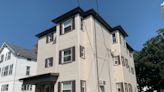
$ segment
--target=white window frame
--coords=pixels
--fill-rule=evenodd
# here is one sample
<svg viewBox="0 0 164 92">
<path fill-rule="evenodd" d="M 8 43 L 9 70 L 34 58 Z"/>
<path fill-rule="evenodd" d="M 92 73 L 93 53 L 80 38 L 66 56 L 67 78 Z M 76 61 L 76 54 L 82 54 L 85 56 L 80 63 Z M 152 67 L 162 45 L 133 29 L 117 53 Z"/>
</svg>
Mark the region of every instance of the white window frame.
<svg viewBox="0 0 164 92">
<path fill-rule="evenodd" d="M 51 57 L 46 59 L 45 60 L 45 68 L 53 67 L 53 57 Z M 52 58 L 52 62 L 51 60 Z M 51 63 L 52 63 L 52 64 L 51 65 Z"/>
<path fill-rule="evenodd" d="M 63 29 L 62 29 L 63 31 L 62 32 L 63 32 L 63 34 L 67 33 L 67 32 L 71 31 L 73 29 L 73 18 L 71 18 L 67 20 L 62 23 L 62 26 L 64 26 L 62 27 Z M 67 31 L 67 32 L 65 32 L 65 28 L 67 28 L 68 27 L 71 26 L 71 30 Z M 69 23 L 67 23 L 68 21 Z M 67 24 L 66 23 L 67 23 Z M 66 24 L 66 25 L 65 25 Z"/>
<path fill-rule="evenodd" d="M 82 46 L 80 46 L 80 55 L 82 54 L 82 56 L 80 56 L 81 58 L 85 59 L 85 48 Z"/>
<path fill-rule="evenodd" d="M 114 56 L 114 65 L 120 65 L 121 61 L 120 63 L 120 56 Z"/>
<path fill-rule="evenodd" d="M 30 74 L 30 69 L 31 67 L 30 66 L 26 66 L 26 75 L 29 76 Z"/>
<path fill-rule="evenodd" d="M 46 42 L 47 43 L 53 42 L 54 38 L 54 33 L 53 32 L 48 34 L 47 33 Z"/>
<path fill-rule="evenodd" d="M 72 49 L 74 48 L 69 48 L 62 51 L 62 63 L 68 63 L 73 61 L 73 50 Z M 70 50 L 70 54 L 66 55 L 64 55 L 64 53 L 66 50 Z M 67 57 L 71 57 L 71 60 L 67 61 L 66 61 L 63 59 Z"/>
<path fill-rule="evenodd" d="M 113 45 L 115 43 L 117 43 L 117 38 L 116 33 L 113 33 L 112 36 L 112 41 Z M 116 37 L 113 36 L 114 34 L 115 36 Z"/>
<path fill-rule="evenodd" d="M 63 92 L 64 91 L 63 86 L 64 88 L 64 83 L 70 83 L 71 84 L 71 88 L 69 90 L 72 92 L 73 91 L 72 86 L 73 86 L 72 81 L 64 81 L 66 82 L 61 82 L 61 92 Z"/>
<path fill-rule="evenodd" d="M 120 92 L 124 92 L 123 83 L 121 81 L 120 83 L 116 83 L 116 92 Z M 120 88 L 120 91 L 119 90 Z"/>
</svg>

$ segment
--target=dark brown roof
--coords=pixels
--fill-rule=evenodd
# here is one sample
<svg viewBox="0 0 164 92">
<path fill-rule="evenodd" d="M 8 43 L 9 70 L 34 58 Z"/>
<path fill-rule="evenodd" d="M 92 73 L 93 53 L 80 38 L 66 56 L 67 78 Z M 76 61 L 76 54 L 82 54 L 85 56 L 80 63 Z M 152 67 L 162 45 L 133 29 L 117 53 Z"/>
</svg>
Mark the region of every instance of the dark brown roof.
<svg viewBox="0 0 164 92">
<path fill-rule="evenodd" d="M 126 44 L 128 49 L 133 52 L 134 50 L 127 42 Z"/>
<path fill-rule="evenodd" d="M 66 19 L 72 16 L 74 16 L 74 15 L 79 13 L 79 14 L 83 15 L 84 11 L 79 7 L 78 7 L 76 8 L 75 8 L 66 13 L 65 13 L 62 15 L 52 20 L 52 22 L 57 23 Z"/>
<path fill-rule="evenodd" d="M 119 30 L 123 35 L 123 36 L 127 37 L 128 35 L 123 28 L 119 25 L 120 26 L 117 26 L 113 28 L 112 27 L 112 31 L 114 31 Z"/>
<path fill-rule="evenodd" d="M 124 29 L 120 26 L 117 26 L 113 28 L 97 13 L 94 9 L 90 9 L 86 11 L 85 11 L 79 7 L 78 7 L 76 8 L 75 8 L 66 13 L 65 13 L 62 15 L 52 20 L 52 22 L 54 22 L 56 24 L 60 22 L 73 16 L 76 14 L 80 14 L 81 16 L 85 18 L 91 15 L 98 21 L 106 28 L 107 28 L 109 32 L 112 32 L 118 30 L 126 37 L 128 36 L 128 35 Z M 41 37 L 53 31 L 56 31 L 56 27 L 52 28 L 43 32 L 40 33 L 35 36 L 40 37 Z"/>
<path fill-rule="evenodd" d="M 56 26 L 53 27 L 47 30 L 37 34 L 36 37 L 40 38 L 41 37 L 47 34 L 52 32 L 56 32 Z"/>
<path fill-rule="evenodd" d="M 23 84 L 34 84 L 43 83 L 56 81 L 59 75 L 59 73 L 45 73 L 47 74 L 43 74 L 32 76 L 31 76 L 24 78 L 19 79 L 19 81 L 23 81 Z"/>
</svg>

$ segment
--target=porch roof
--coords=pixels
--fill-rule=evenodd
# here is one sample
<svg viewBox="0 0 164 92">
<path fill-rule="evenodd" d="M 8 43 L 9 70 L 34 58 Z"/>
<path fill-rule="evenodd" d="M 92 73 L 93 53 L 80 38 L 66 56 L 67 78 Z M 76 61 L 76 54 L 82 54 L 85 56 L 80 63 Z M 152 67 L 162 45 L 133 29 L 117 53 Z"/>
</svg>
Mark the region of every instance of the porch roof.
<svg viewBox="0 0 164 92">
<path fill-rule="evenodd" d="M 19 79 L 19 81 L 23 81 L 23 84 L 29 84 L 33 85 L 40 84 L 53 83 L 56 81 L 57 81 L 57 79 L 59 75 L 59 73 L 47 73 L 45 74 L 44 74 L 33 76 L 28 77 Z"/>
</svg>

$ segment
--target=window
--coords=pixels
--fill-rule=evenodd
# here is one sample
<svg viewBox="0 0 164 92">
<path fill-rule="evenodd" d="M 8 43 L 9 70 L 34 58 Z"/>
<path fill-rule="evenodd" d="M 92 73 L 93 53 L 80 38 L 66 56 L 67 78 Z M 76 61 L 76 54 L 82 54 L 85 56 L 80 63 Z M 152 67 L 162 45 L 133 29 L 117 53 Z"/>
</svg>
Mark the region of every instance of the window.
<svg viewBox="0 0 164 92">
<path fill-rule="evenodd" d="M 8 89 L 9 85 L 7 84 L 3 85 L 1 87 L 1 92 L 8 91 L 9 87 Z"/>
<path fill-rule="evenodd" d="M 125 57 L 121 56 L 122 65 L 125 66 L 125 63 L 124 58 Z"/>
<path fill-rule="evenodd" d="M 4 72 L 4 76 L 7 76 L 8 74 L 8 72 L 9 66 L 6 66 Z"/>
<path fill-rule="evenodd" d="M 105 86 L 100 86 L 100 92 L 105 92 Z"/>
<path fill-rule="evenodd" d="M 122 44 L 122 35 L 120 33 L 119 37 L 120 41 L 120 44 Z"/>
<path fill-rule="evenodd" d="M 113 32 L 112 37 L 113 43 L 116 43 L 117 41 L 115 32 L 114 34 Z"/>
<path fill-rule="evenodd" d="M 126 58 L 125 61 L 126 68 L 129 68 L 128 60 Z"/>
<path fill-rule="evenodd" d="M 62 82 L 60 83 L 59 81 L 59 87 L 58 85 L 59 89 L 57 89 L 61 91 L 59 92 L 75 92 L 75 81 L 65 81 L 67 82 Z"/>
<path fill-rule="evenodd" d="M 114 56 L 114 65 L 120 65 L 120 56 Z"/>
<path fill-rule="evenodd" d="M 68 20 L 63 23 L 63 27 L 64 33 L 68 32 L 72 30 L 72 25 L 73 23 L 72 18 Z"/>
<path fill-rule="evenodd" d="M 26 75 L 30 75 L 30 66 L 27 66 L 26 69 Z"/>
<path fill-rule="evenodd" d="M 49 33 L 46 37 L 46 43 L 48 43 L 53 41 L 53 37 L 54 33 Z"/>
<path fill-rule="evenodd" d="M 133 92 L 132 86 L 129 82 L 128 87 L 128 92 Z"/>
<path fill-rule="evenodd" d="M 1 59 L 0 62 L 3 62 L 4 58 L 4 55 L 1 55 Z"/>
<path fill-rule="evenodd" d="M 80 46 L 80 57 L 84 59 L 85 57 L 85 48 L 82 46 Z"/>
<path fill-rule="evenodd" d="M 24 91 L 31 91 L 32 89 L 32 85 L 24 85 L 23 83 L 21 90 Z"/>
<path fill-rule="evenodd" d="M 132 74 L 134 74 L 134 68 L 132 66 L 131 69 Z"/>
<path fill-rule="evenodd" d="M 11 57 L 11 51 L 9 51 L 8 54 L 8 59 L 7 57 L 8 61 Z"/>
<path fill-rule="evenodd" d="M 75 61 L 75 47 L 70 47 L 72 48 L 65 49 L 61 51 L 59 51 L 59 64 L 69 63 Z"/>
<path fill-rule="evenodd" d="M 128 92 L 128 85 L 129 84 L 125 83 L 125 92 Z"/>
<path fill-rule="evenodd" d="M 82 80 L 81 81 L 81 92 L 86 92 L 86 81 Z"/>
<path fill-rule="evenodd" d="M 81 30 L 83 30 L 83 18 L 81 18 Z"/>
<path fill-rule="evenodd" d="M 12 75 L 13 68 L 13 64 L 11 65 L 10 66 L 9 71 L 9 75 Z"/>
<path fill-rule="evenodd" d="M 115 92 L 124 92 L 123 83 L 116 83 L 116 84 L 117 91 Z"/>
<path fill-rule="evenodd" d="M 45 59 L 45 68 L 48 68 L 53 66 L 53 57 L 52 57 Z"/>
</svg>

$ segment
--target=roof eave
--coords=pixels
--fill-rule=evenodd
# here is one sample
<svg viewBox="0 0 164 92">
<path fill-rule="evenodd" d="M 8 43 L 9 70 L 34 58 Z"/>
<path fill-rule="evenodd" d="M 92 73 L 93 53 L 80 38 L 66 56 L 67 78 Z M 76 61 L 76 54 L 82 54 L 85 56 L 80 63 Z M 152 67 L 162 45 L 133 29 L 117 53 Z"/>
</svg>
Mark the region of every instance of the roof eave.
<svg viewBox="0 0 164 92">
<path fill-rule="evenodd" d="M 120 25 L 115 27 L 111 30 L 115 31 L 118 30 L 126 37 L 128 37 L 128 35 L 124 29 L 123 30 L 122 25 L 121 27 Z"/>
<path fill-rule="evenodd" d="M 74 15 L 79 13 L 79 14 L 83 15 L 84 11 L 79 7 L 78 7 L 74 9 L 73 9 L 70 11 L 66 13 L 65 13 L 62 15 L 52 20 L 52 22 L 57 23 L 58 23 L 63 20 L 70 17 L 70 16 L 74 16 Z"/>
</svg>

